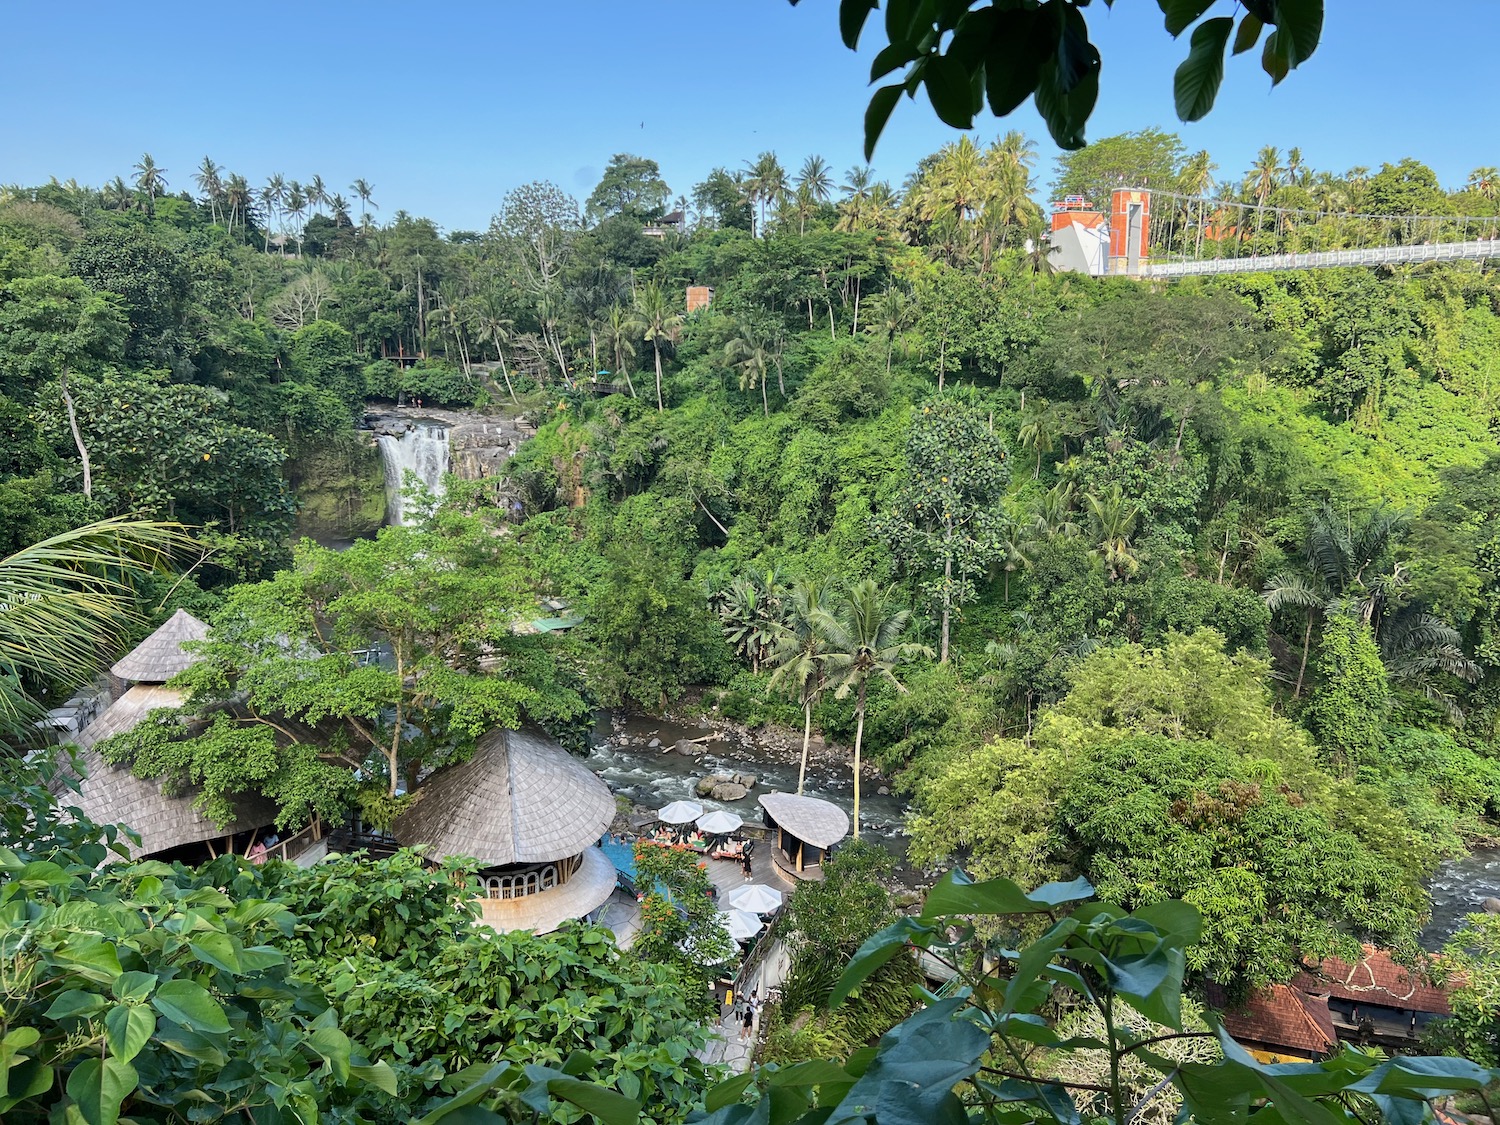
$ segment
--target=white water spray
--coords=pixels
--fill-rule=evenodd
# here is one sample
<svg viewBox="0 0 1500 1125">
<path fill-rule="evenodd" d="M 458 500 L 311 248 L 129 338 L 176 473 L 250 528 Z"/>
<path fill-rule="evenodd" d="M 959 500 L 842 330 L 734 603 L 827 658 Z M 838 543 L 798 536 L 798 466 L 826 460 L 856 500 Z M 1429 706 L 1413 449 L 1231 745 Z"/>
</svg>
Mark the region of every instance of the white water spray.
<svg viewBox="0 0 1500 1125">
<path fill-rule="evenodd" d="M 415 423 L 399 437 L 385 434 L 378 435 L 378 443 L 384 464 L 388 503 L 387 524 L 400 525 L 404 523 L 402 489 L 406 471 L 411 471 L 436 498 L 442 495 L 443 478 L 450 468 L 449 430 L 446 426 L 430 423 Z"/>
</svg>

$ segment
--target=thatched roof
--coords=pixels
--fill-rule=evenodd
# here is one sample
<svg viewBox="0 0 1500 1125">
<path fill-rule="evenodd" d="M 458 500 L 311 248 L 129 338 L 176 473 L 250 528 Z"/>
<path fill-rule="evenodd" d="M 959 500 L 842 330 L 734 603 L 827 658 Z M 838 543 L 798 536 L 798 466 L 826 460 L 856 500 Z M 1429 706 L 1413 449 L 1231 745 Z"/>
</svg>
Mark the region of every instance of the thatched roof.
<svg viewBox="0 0 1500 1125">
<path fill-rule="evenodd" d="M 528 930 L 540 934 L 551 932 L 568 920 L 582 918 L 609 899 L 616 886 L 617 873 L 611 861 L 596 846 L 583 850 L 581 865 L 565 884 L 545 891 L 510 899 L 480 898 L 481 921 L 497 930 L 504 931 Z"/>
<path fill-rule="evenodd" d="M 63 791 L 58 797 L 63 808 L 75 807 L 87 818 L 99 824 L 123 823 L 141 834 L 141 846 L 135 847 L 124 841 L 134 858 L 186 844 L 218 839 L 230 834 L 273 823 L 277 810 L 274 804 L 256 795 L 239 801 L 239 814 L 234 822 L 221 829 L 192 806 L 198 792 L 193 789 L 179 796 L 165 796 L 158 781 L 137 778 L 127 766 L 107 764 L 94 747 L 106 738 L 130 730 L 156 708 L 182 706 L 183 694 L 160 686 L 136 685 L 128 690 L 80 734 L 77 740 L 84 773 L 80 793 Z"/>
<path fill-rule="evenodd" d="M 392 832 L 403 846 L 428 845 L 431 857 L 474 856 L 484 868 L 550 861 L 577 855 L 601 838 L 615 815 L 615 801 L 607 786 L 579 761 L 535 727 L 513 731 L 501 729 L 482 736 L 470 761 L 441 769 L 423 783 L 412 806 L 393 822 Z"/>
<path fill-rule="evenodd" d="M 817 798 L 781 793 L 771 793 L 759 797 L 759 802 L 779 826 L 806 843 L 818 848 L 828 849 L 848 834 L 850 827 L 849 817 L 834 804 Z"/>
<path fill-rule="evenodd" d="M 173 676 L 189 667 L 195 658 L 182 649 L 182 642 L 203 640 L 209 632 L 209 626 L 180 608 L 162 625 L 133 650 L 113 665 L 111 672 L 120 679 L 155 684 L 164 683 Z"/>
</svg>

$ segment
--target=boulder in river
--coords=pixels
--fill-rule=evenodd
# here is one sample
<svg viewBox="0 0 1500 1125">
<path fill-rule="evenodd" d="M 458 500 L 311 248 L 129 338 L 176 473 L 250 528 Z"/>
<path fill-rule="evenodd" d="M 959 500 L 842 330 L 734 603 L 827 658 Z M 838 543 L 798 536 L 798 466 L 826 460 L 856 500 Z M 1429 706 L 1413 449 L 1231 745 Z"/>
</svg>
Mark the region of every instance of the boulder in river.
<svg viewBox="0 0 1500 1125">
<path fill-rule="evenodd" d="M 672 749 L 681 754 L 692 757 L 697 757 L 701 756 L 706 752 L 703 746 L 698 743 L 685 739 L 681 739 L 674 744 Z"/>
<path fill-rule="evenodd" d="M 714 800 L 729 802 L 741 800 L 747 796 L 748 790 L 744 786 L 731 782 L 722 782 L 713 787 L 709 795 Z"/>
<path fill-rule="evenodd" d="M 1490 913 L 1500 913 L 1500 899 L 1492 896 L 1484 899 L 1481 905 L 1484 911 Z"/>
<path fill-rule="evenodd" d="M 752 774 L 742 773 L 734 773 L 728 780 L 745 788 L 747 791 L 755 787 L 757 780 L 756 776 Z"/>
<path fill-rule="evenodd" d="M 660 747 L 662 743 L 660 738 L 652 738 L 647 744 L 649 748 L 655 749 Z"/>
</svg>

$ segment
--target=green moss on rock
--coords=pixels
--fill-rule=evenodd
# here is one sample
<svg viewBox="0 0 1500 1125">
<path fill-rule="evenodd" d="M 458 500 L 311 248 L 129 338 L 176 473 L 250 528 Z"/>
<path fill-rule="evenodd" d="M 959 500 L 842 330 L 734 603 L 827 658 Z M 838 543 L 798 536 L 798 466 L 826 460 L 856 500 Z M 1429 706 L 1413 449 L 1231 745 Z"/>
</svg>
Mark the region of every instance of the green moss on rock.
<svg viewBox="0 0 1500 1125">
<path fill-rule="evenodd" d="M 301 450 L 287 462 L 287 473 L 298 499 L 297 535 L 321 539 L 344 539 L 372 535 L 385 521 L 387 503 L 384 468 L 378 448 L 369 434 L 361 433 L 348 440 L 329 445 Z"/>
</svg>

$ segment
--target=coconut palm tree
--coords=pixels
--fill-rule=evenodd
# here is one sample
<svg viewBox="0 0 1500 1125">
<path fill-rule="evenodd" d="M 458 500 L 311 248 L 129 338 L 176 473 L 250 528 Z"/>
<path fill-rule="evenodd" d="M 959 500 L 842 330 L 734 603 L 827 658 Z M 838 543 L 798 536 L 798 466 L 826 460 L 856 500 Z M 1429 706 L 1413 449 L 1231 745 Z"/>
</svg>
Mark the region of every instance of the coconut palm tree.
<svg viewBox="0 0 1500 1125">
<path fill-rule="evenodd" d="M 308 201 L 301 184 L 294 180 L 288 184 L 285 202 L 285 213 L 293 220 L 295 235 L 298 245 L 298 257 L 302 257 L 302 250 L 305 234 L 303 218 L 306 213 Z"/>
<path fill-rule="evenodd" d="M 632 398 L 638 397 L 630 376 L 630 370 L 636 355 L 634 319 L 630 311 L 615 303 L 610 306 L 603 324 L 603 333 L 606 346 L 611 356 L 616 375 L 623 375 Z"/>
<path fill-rule="evenodd" d="M 1492 166 L 1475 168 L 1470 174 L 1467 183 L 1467 188 L 1476 192 L 1492 203 L 1500 199 L 1500 170 Z"/>
<path fill-rule="evenodd" d="M 106 205 L 114 209 L 123 211 L 132 209 L 135 205 L 136 193 L 121 177 L 117 177 L 107 185 L 104 192 Z"/>
<path fill-rule="evenodd" d="M 759 204 L 760 218 L 759 235 L 764 238 L 767 206 L 778 204 L 786 193 L 787 183 L 786 172 L 773 152 L 762 152 L 753 163 L 748 164 L 744 185 L 747 200 L 753 207 Z"/>
<path fill-rule="evenodd" d="M 223 192 L 222 167 L 218 165 L 206 154 L 193 179 L 209 204 L 212 222 L 218 222 L 218 203 Z"/>
<path fill-rule="evenodd" d="M 361 226 L 368 226 L 369 212 L 371 208 L 378 209 L 378 205 L 372 201 L 373 186 L 362 178 L 358 178 L 351 184 L 350 189 L 360 201 L 362 209 Z"/>
<path fill-rule="evenodd" d="M 1033 478 L 1038 480 L 1043 454 L 1054 452 L 1057 436 L 1056 427 L 1057 417 L 1049 410 L 1043 408 L 1033 410 L 1025 415 L 1016 435 L 1022 447 L 1035 452 L 1036 458 Z"/>
<path fill-rule="evenodd" d="M 76 684 L 92 673 L 103 650 L 120 639 L 126 627 L 138 621 L 134 608 L 134 581 L 166 568 L 173 551 L 188 544 L 177 525 L 115 517 L 63 532 L 0 560 L 0 733 L 18 739 L 36 734 L 31 725 L 41 709 L 27 693 L 23 677 Z"/>
<path fill-rule="evenodd" d="M 763 415 L 768 417 L 769 413 L 766 385 L 769 367 L 771 363 L 772 345 L 768 339 L 749 325 L 741 321 L 737 328 L 737 334 L 726 343 L 724 350 L 725 361 L 739 369 L 739 383 L 741 391 L 753 389 L 758 385 L 762 393 Z"/>
<path fill-rule="evenodd" d="M 869 681 L 876 677 L 882 678 L 903 694 L 906 689 L 894 673 L 900 665 L 920 657 L 932 658 L 931 648 L 905 639 L 912 617 L 910 609 L 899 605 L 894 590 L 883 590 L 871 579 L 865 579 L 849 588 L 831 612 L 820 611 L 815 618 L 825 640 L 824 668 L 837 698 L 843 699 L 853 692 L 856 698 L 856 732 L 853 767 L 853 834 L 858 839 L 861 787 L 862 741 Z"/>
<path fill-rule="evenodd" d="M 642 285 L 636 290 L 634 312 L 637 329 L 644 339 L 652 344 L 655 364 L 658 411 L 664 411 L 662 384 L 663 375 L 661 354 L 663 344 L 671 345 L 679 338 L 683 325 L 683 317 L 672 309 L 666 294 L 658 283 L 651 281 Z"/>
<path fill-rule="evenodd" d="M 819 155 L 811 155 L 806 158 L 795 181 L 795 187 L 800 190 L 805 190 L 812 199 L 819 203 L 827 202 L 831 196 L 833 185 L 830 167 L 825 159 Z"/>
<path fill-rule="evenodd" d="M 831 606 L 833 588 L 831 582 L 803 579 L 792 586 L 785 616 L 772 657 L 774 666 L 769 685 L 774 689 L 788 689 L 804 709 L 804 735 L 797 790 L 798 795 L 803 794 L 810 743 L 813 706 L 827 684 L 823 662 L 825 641 L 820 622 Z"/>
<path fill-rule="evenodd" d="M 328 191 L 320 175 L 316 174 L 304 189 L 308 205 L 314 214 L 320 214 L 322 206 L 330 200 Z"/>
<path fill-rule="evenodd" d="M 513 402 L 518 402 L 508 370 L 504 350 L 513 341 L 515 324 L 504 303 L 495 292 L 485 292 L 474 299 L 470 306 L 477 341 L 481 344 L 489 344 L 495 350 L 509 394 Z"/>
<path fill-rule="evenodd" d="M 840 186 L 845 195 L 838 205 L 839 217 L 834 228 L 843 231 L 852 231 L 862 229 L 867 225 L 867 213 L 871 187 L 873 183 L 873 172 L 869 165 L 852 167 L 846 174 L 846 182 Z"/>
<path fill-rule="evenodd" d="M 167 185 L 165 178 L 166 169 L 158 167 L 150 153 L 145 153 L 134 167 L 136 174 L 135 186 L 138 190 L 145 193 L 148 199 L 148 212 L 154 214 L 154 201 L 157 195 L 163 193 Z"/>
<path fill-rule="evenodd" d="M 1103 494 L 1087 493 L 1084 498 L 1088 513 L 1091 533 L 1095 547 L 1093 553 L 1100 555 L 1109 569 L 1112 581 L 1126 578 L 1140 568 L 1140 563 L 1133 553 L 1131 539 L 1141 512 L 1139 506 L 1123 496 L 1120 486 L 1116 485 Z"/>
<path fill-rule="evenodd" d="M 919 304 L 913 294 L 901 286 L 893 285 L 879 294 L 871 303 L 871 314 L 866 323 L 866 330 L 884 338 L 887 345 L 886 370 L 888 375 L 891 369 L 895 339 L 914 325 Z"/>
<path fill-rule="evenodd" d="M 260 193 L 262 207 L 265 209 L 267 221 L 265 233 L 265 252 L 269 254 L 269 246 L 271 239 L 271 226 L 277 222 L 278 214 L 287 195 L 287 184 L 280 173 L 271 175 Z"/>
<path fill-rule="evenodd" d="M 236 221 L 244 231 L 254 201 L 253 192 L 244 176 L 233 172 L 225 182 L 224 193 L 224 205 L 230 230 L 233 231 Z"/>
<path fill-rule="evenodd" d="M 1070 482 L 1059 482 L 1040 498 L 1033 516 L 1032 530 L 1045 539 L 1071 538 L 1081 533 L 1082 528 L 1073 517 L 1075 486 Z"/>
</svg>

